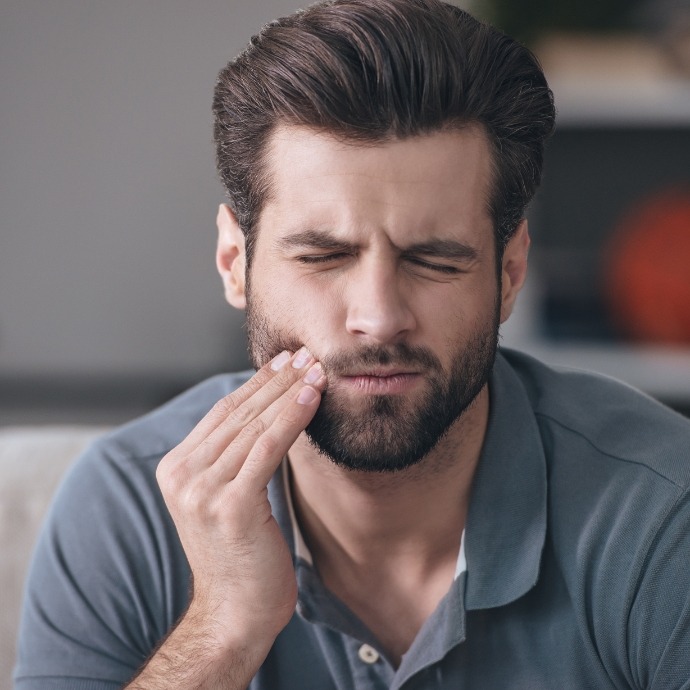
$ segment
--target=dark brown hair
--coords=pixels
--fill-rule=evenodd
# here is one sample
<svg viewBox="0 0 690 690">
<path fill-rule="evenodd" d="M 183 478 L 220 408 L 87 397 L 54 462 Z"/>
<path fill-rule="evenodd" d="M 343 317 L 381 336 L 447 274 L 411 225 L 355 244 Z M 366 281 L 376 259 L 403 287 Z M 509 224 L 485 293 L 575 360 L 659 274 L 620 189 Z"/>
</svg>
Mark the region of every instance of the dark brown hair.
<svg viewBox="0 0 690 690">
<path fill-rule="evenodd" d="M 247 259 L 251 260 L 256 223 L 269 190 L 265 154 L 269 136 L 278 124 L 304 125 L 364 144 L 417 135 L 448 127 L 480 122 L 492 145 L 494 178 L 489 202 L 500 253 L 517 226 L 541 179 L 544 142 L 554 128 L 554 109 L 552 95 L 536 58 L 524 46 L 460 9 L 439 0 L 329 0 L 266 25 L 243 52 L 220 72 L 215 88 L 213 105 L 218 167 L 230 204 L 247 239 Z"/>
</svg>

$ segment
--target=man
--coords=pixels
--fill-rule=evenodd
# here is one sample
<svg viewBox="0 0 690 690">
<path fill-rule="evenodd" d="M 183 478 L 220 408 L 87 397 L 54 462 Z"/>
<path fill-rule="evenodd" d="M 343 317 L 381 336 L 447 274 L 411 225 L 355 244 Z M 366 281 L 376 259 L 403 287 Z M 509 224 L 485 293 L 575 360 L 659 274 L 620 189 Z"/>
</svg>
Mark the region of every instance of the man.
<svg viewBox="0 0 690 690">
<path fill-rule="evenodd" d="M 625 386 L 585 373 L 554 371 L 522 354 L 496 351 L 499 325 L 508 318 L 525 278 L 529 240 L 524 210 L 540 179 L 543 142 L 554 126 L 552 97 L 534 57 L 515 42 L 439 0 L 335 0 L 267 26 L 219 76 L 214 103 L 219 168 L 231 202 L 219 208 L 217 262 L 229 304 L 245 309 L 255 375 L 218 376 L 96 444 L 72 470 L 52 508 L 29 579 L 16 676 L 16 688 L 232 688 L 317 690 L 367 688 L 690 688 L 690 601 L 686 563 L 690 554 L 690 429 L 687 421 Z"/>
</svg>

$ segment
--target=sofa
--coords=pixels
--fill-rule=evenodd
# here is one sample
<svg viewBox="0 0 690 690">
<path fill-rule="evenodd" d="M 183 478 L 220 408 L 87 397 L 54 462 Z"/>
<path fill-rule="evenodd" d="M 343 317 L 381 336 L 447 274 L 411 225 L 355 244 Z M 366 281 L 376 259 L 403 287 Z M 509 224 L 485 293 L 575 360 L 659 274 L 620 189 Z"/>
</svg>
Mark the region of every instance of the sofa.
<svg viewBox="0 0 690 690">
<path fill-rule="evenodd" d="M 16 638 L 23 586 L 35 541 L 51 497 L 66 469 L 92 440 L 106 431 L 106 427 L 84 426 L 19 426 L 0 428 L 0 688 L 12 688 L 11 677 L 16 651 Z"/>
</svg>

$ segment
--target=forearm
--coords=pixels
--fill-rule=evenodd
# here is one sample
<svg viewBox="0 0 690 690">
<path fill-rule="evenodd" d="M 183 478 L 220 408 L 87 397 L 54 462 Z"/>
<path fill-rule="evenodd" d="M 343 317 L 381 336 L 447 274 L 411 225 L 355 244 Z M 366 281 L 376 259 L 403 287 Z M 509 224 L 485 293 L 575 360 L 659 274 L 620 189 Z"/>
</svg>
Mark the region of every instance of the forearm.
<svg viewBox="0 0 690 690">
<path fill-rule="evenodd" d="M 124 690 L 245 690 L 263 662 L 274 639 L 255 635 L 225 635 L 211 630 L 206 621 L 188 612 L 173 630 L 132 681 L 126 686 Z"/>
</svg>

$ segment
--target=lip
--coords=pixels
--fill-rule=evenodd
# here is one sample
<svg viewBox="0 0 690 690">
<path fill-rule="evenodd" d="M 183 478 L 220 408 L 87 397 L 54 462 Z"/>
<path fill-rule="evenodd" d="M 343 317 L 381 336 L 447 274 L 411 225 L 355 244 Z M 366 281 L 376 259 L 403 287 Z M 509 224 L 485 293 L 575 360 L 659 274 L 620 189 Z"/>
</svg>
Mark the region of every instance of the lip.
<svg viewBox="0 0 690 690">
<path fill-rule="evenodd" d="M 418 384 L 422 377 L 420 373 L 398 370 L 373 370 L 365 372 L 339 376 L 339 380 L 349 389 L 365 394 L 386 395 L 407 393 Z"/>
</svg>

